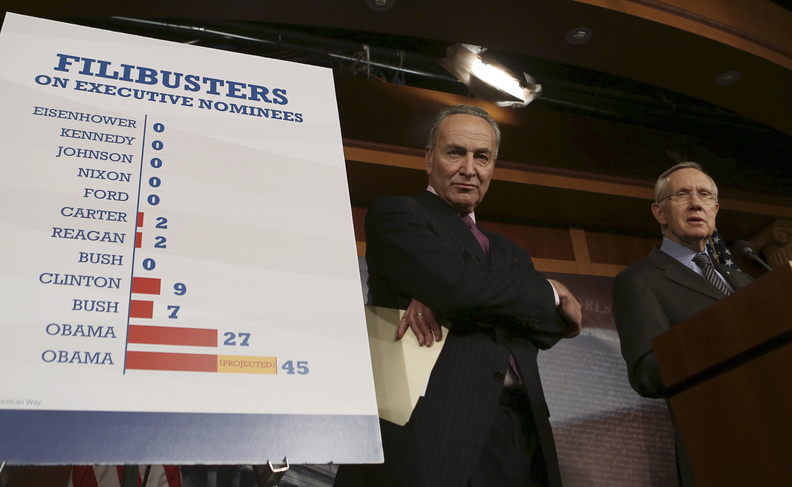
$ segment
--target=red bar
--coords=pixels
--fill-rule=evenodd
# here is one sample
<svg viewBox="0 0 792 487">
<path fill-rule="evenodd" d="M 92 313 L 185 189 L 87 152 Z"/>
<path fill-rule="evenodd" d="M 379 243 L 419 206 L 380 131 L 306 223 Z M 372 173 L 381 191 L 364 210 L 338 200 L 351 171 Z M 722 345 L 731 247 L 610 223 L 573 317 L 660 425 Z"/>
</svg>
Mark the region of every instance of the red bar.
<svg viewBox="0 0 792 487">
<path fill-rule="evenodd" d="M 132 277 L 132 293 L 160 295 L 161 290 L 161 279 L 154 278 Z"/>
<path fill-rule="evenodd" d="M 217 372 L 217 359 L 216 355 L 191 354 L 167 353 L 128 351 L 126 355 L 126 369 L 145 370 L 178 371 L 209 372 Z"/>
<path fill-rule="evenodd" d="M 128 343 L 192 346 L 218 347 L 218 330 L 208 329 L 186 328 L 157 326 L 135 325 L 130 325 L 127 338 Z"/>
<path fill-rule="evenodd" d="M 135 248 L 142 248 L 142 232 L 136 232 L 135 237 Z"/>
<path fill-rule="evenodd" d="M 138 212 L 137 215 L 137 227 L 143 227 L 144 223 L 144 213 L 142 212 Z"/>
<path fill-rule="evenodd" d="M 129 314 L 130 318 L 144 318 L 149 319 L 153 318 L 153 308 L 154 302 L 150 301 L 130 300 L 130 307 Z"/>
</svg>

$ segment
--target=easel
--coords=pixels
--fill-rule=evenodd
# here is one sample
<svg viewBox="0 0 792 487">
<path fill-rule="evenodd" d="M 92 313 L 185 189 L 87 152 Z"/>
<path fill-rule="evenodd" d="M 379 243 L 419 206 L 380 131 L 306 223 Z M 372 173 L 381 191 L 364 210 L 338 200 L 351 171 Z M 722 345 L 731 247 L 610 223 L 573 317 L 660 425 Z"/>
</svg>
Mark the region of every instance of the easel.
<svg viewBox="0 0 792 487">
<path fill-rule="evenodd" d="M 138 465 L 125 465 L 123 469 L 122 487 L 133 487 L 137 486 L 138 473 L 139 469 Z M 143 482 L 143 487 L 145 487 L 147 482 L 148 473 L 150 469 L 150 465 L 146 471 L 146 477 Z"/>
<path fill-rule="evenodd" d="M 285 466 L 278 467 L 274 467 L 272 463 L 268 460 L 267 465 L 262 465 L 254 466 L 254 470 L 256 473 L 256 481 L 258 487 L 277 487 L 282 478 L 289 469 L 288 459 L 284 458 Z"/>
</svg>

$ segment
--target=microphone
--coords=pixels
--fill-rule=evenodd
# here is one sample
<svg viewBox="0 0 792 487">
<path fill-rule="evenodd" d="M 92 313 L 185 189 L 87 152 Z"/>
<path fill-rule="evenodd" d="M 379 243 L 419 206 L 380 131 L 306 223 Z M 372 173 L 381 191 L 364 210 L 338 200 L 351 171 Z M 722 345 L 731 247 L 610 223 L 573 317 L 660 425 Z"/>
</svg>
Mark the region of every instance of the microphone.
<svg viewBox="0 0 792 487">
<path fill-rule="evenodd" d="M 772 268 L 767 265 L 760 257 L 755 254 L 749 243 L 744 240 L 738 240 L 733 247 L 735 251 L 755 261 L 761 265 L 764 269 L 768 271 L 772 271 Z"/>
</svg>

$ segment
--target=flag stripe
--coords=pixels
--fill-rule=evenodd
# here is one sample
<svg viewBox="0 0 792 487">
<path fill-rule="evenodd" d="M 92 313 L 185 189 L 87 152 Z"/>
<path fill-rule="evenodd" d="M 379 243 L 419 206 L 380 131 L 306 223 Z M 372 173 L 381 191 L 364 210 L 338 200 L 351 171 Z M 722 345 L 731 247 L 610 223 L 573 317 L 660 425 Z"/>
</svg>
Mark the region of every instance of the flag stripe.
<svg viewBox="0 0 792 487">
<path fill-rule="evenodd" d="M 124 466 L 118 465 L 105 465 L 83 466 L 72 466 L 72 472 L 69 479 L 68 487 L 122 487 Z M 182 487 L 180 466 L 171 465 L 151 465 L 146 487 Z M 138 468 L 137 486 L 141 487 L 147 466 L 142 464 Z"/>
</svg>

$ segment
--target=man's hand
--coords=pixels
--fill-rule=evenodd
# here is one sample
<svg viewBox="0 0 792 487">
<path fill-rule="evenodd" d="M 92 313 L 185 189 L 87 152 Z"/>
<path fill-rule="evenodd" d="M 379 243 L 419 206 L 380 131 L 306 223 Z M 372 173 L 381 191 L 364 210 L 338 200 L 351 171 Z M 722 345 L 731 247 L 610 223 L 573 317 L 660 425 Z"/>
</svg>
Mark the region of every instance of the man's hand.
<svg viewBox="0 0 792 487">
<path fill-rule="evenodd" d="M 559 303 L 557 311 L 567 324 L 566 333 L 563 338 L 572 338 L 578 335 L 582 330 L 582 311 L 581 306 L 569 290 L 559 282 L 551 279 L 547 279 L 555 289 L 559 297 Z"/>
<path fill-rule="evenodd" d="M 396 340 L 400 340 L 405 334 L 408 328 L 411 328 L 420 346 L 425 346 L 430 347 L 435 341 L 442 341 L 442 329 L 435 319 L 433 311 L 427 306 L 413 298 L 410 304 L 401 319 L 398 326 L 396 336 Z"/>
</svg>

